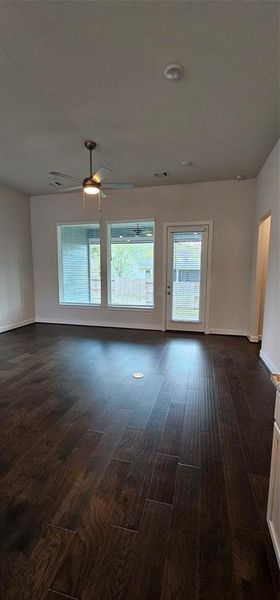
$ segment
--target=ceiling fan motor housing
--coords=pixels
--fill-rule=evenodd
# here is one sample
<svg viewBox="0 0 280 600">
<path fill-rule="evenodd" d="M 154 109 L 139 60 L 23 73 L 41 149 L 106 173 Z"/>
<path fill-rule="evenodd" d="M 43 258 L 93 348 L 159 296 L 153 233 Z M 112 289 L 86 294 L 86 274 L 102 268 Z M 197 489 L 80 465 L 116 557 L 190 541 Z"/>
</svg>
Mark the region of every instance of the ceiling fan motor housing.
<svg viewBox="0 0 280 600">
<path fill-rule="evenodd" d="M 83 181 L 83 188 L 85 189 L 87 187 L 93 187 L 94 184 L 94 187 L 99 188 L 101 187 L 101 184 L 95 181 L 94 180 L 94 179 L 90 177 L 86 177 Z"/>
</svg>

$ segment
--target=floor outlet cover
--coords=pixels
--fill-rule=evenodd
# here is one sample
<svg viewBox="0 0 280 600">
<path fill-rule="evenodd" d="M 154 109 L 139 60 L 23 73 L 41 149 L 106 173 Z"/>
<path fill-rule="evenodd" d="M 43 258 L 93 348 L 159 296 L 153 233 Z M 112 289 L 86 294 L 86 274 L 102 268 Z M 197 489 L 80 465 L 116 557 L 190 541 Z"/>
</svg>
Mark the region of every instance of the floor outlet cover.
<svg viewBox="0 0 280 600">
<path fill-rule="evenodd" d="M 134 378 L 139 379 L 143 378 L 144 376 L 144 374 L 140 372 L 135 372 L 133 375 Z"/>
</svg>

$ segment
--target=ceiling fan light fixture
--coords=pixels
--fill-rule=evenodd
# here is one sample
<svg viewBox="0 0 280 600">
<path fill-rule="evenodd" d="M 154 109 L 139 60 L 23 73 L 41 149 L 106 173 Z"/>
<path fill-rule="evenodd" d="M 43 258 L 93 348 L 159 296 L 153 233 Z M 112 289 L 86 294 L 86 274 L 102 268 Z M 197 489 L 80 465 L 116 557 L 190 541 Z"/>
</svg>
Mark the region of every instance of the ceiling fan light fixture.
<svg viewBox="0 0 280 600">
<path fill-rule="evenodd" d="M 92 195 L 96 195 L 99 193 L 100 189 L 100 184 L 97 183 L 93 181 L 92 180 L 89 176 L 88 178 L 84 179 L 83 184 L 83 189 L 86 194 Z"/>
<path fill-rule="evenodd" d="M 98 188 L 94 186 L 86 186 L 88 187 L 84 187 L 84 192 L 89 195 L 97 195 L 99 192 L 99 188 Z"/>
</svg>

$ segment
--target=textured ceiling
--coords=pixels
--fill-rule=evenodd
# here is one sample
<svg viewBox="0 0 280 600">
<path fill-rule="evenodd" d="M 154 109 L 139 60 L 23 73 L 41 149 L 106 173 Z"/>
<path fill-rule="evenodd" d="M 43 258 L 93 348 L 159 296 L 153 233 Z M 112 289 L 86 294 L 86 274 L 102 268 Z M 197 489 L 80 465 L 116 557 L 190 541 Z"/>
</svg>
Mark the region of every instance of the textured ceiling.
<svg viewBox="0 0 280 600">
<path fill-rule="evenodd" d="M 255 176 L 279 135 L 278 126 L 279 106 L 278 102 L 279 74 L 278 19 L 279 3 L 272 1 L 154 1 L 131 0 L 127 1 L 20 1 L 0 2 L 0 181 L 31 194 L 52 192 L 46 176 L 50 170 L 59 170 L 82 178 L 88 174 L 87 152 L 83 149 L 83 140 L 93 137 L 99 144 L 95 162 L 113 167 L 112 180 L 132 182 L 137 186 L 233 178 L 238 173 Z M 185 68 L 185 78 L 178 82 L 167 82 L 162 75 L 163 68 L 172 61 L 179 61 Z M 170 177 L 157 180 L 152 173 L 158 170 L 167 170 Z M 188 169 L 180 164 L 184 160 L 194 160 L 194 166 Z"/>
</svg>

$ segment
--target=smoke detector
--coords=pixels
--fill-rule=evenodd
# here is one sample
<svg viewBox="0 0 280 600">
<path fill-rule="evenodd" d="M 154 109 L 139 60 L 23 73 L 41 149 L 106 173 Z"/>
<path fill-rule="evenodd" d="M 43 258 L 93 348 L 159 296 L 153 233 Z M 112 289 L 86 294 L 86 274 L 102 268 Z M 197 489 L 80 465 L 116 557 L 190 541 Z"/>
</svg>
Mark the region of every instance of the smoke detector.
<svg viewBox="0 0 280 600">
<path fill-rule="evenodd" d="M 184 70 L 183 68 L 180 64 L 176 63 L 171 63 L 165 67 L 163 74 L 166 79 L 169 80 L 177 81 L 183 78 Z"/>
</svg>

